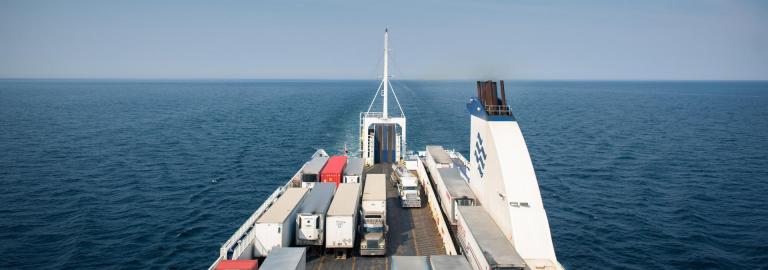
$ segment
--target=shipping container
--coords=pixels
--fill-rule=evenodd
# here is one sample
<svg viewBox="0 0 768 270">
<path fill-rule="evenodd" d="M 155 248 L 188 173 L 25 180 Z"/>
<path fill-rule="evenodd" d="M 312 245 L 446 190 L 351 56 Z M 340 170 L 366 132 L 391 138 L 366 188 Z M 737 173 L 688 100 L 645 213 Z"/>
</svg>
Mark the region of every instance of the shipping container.
<svg viewBox="0 0 768 270">
<path fill-rule="evenodd" d="M 506 237 L 487 212 L 480 206 L 459 206 L 458 210 L 457 231 L 456 236 L 460 247 L 470 264 L 475 269 L 526 269 L 526 264 L 512 244 Z"/>
<path fill-rule="evenodd" d="M 295 237 L 296 245 L 323 245 L 325 225 L 325 217 L 330 205 L 336 190 L 336 185 L 333 183 L 315 183 L 300 206 L 297 211 L 296 224 L 297 227 Z"/>
<path fill-rule="evenodd" d="M 392 270 L 430 270 L 430 267 L 427 256 L 391 256 L 390 259 L 391 259 L 390 268 Z"/>
<path fill-rule="evenodd" d="M 341 180 L 345 166 L 346 166 L 347 158 L 346 156 L 332 156 L 328 161 L 326 165 L 323 169 L 320 174 L 320 181 L 323 182 L 335 183 L 337 187 L 341 182 Z"/>
<path fill-rule="evenodd" d="M 386 194 L 386 175 L 382 174 L 367 174 L 366 176 L 362 199 L 362 211 L 363 217 L 361 218 L 363 231 L 360 243 L 360 255 L 386 255 L 386 235 L 387 231 Z"/>
<path fill-rule="evenodd" d="M 437 173 L 432 175 L 434 180 L 441 207 L 448 218 L 451 225 L 456 225 L 456 206 L 472 206 L 476 205 L 477 199 L 470 187 L 457 168 L 438 168 Z"/>
<path fill-rule="evenodd" d="M 276 248 L 268 255 L 260 269 L 263 270 L 306 270 L 306 247 L 282 247 L 280 248 Z"/>
<path fill-rule="evenodd" d="M 258 260 L 221 260 L 217 265 L 214 270 L 254 270 L 258 269 Z"/>
<path fill-rule="evenodd" d="M 472 268 L 468 261 L 466 257 L 462 255 L 433 255 L 429 258 L 431 269 L 434 270 L 472 270 Z"/>
<path fill-rule="evenodd" d="M 362 178 L 364 167 L 364 162 L 362 158 L 356 157 L 349 157 L 347 161 L 347 165 L 344 171 L 344 183 L 359 183 Z"/>
<path fill-rule="evenodd" d="M 346 257 L 347 253 L 354 247 L 357 229 L 358 209 L 360 203 L 361 191 L 361 184 L 357 183 L 344 183 L 339 186 L 326 216 L 326 236 L 325 245 L 326 249 L 333 249 L 341 257 Z"/>
<path fill-rule="evenodd" d="M 258 239 L 255 249 L 256 257 L 265 257 L 275 247 L 286 247 L 290 246 L 295 234 L 295 222 L 298 206 L 303 200 L 305 195 L 309 190 L 305 188 L 288 188 L 265 212 L 256 222 L 254 229 Z"/>
<path fill-rule="evenodd" d="M 330 157 L 324 156 L 317 156 L 305 164 L 302 170 L 302 182 L 320 182 L 320 174 L 322 170 L 326 164 Z"/>
</svg>

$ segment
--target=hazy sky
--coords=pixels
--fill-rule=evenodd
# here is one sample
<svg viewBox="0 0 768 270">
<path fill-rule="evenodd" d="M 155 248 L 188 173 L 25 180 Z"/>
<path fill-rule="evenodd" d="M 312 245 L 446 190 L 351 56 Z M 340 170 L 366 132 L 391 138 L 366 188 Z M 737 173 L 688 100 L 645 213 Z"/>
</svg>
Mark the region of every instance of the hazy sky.
<svg viewBox="0 0 768 270">
<path fill-rule="evenodd" d="M 401 79 L 618 79 L 709 80 L 768 79 L 768 1 L 704 0 L 676 1 L 513 1 L 264 1 L 58 1 L 0 0 L 0 78 L 242 78 L 375 79 L 380 71 L 383 29 L 389 26 L 395 63 L 394 76 Z"/>
</svg>

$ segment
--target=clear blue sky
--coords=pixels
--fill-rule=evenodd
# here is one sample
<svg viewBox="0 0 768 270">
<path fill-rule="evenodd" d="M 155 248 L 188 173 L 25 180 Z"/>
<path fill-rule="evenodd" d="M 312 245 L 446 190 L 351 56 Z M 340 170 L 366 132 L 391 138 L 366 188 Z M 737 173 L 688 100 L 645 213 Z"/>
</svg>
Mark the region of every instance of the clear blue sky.
<svg viewBox="0 0 768 270">
<path fill-rule="evenodd" d="M 108 1 L 54 1 L 2 0 L 0 4 L 0 78 L 242 78 L 375 79 L 380 67 L 383 29 L 389 26 L 396 67 L 394 74 L 399 79 L 466 79 L 489 78 L 525 79 L 672 80 L 768 80 L 768 2 L 728 0 L 648 1 L 364 1 Z"/>
</svg>

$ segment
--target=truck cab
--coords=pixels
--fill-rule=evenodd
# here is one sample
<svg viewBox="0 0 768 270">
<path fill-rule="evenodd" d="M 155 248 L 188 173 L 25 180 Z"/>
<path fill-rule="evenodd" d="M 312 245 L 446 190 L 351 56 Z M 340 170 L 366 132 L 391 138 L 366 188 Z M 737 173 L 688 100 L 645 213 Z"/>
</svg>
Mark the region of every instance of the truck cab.
<svg viewBox="0 0 768 270">
<path fill-rule="evenodd" d="M 397 184 L 398 191 L 401 202 L 401 206 L 404 208 L 410 208 L 414 207 L 419 208 L 423 205 L 421 203 L 420 190 L 420 186 L 418 178 L 404 167 L 396 167 L 395 170 L 395 175 L 398 179 Z"/>
<path fill-rule="evenodd" d="M 364 215 L 363 225 L 361 229 L 363 236 L 360 241 L 360 254 L 364 256 L 373 256 L 377 255 L 381 256 L 386 255 L 386 240 L 385 238 L 387 227 L 384 223 L 384 219 L 381 213 L 368 213 Z"/>
</svg>

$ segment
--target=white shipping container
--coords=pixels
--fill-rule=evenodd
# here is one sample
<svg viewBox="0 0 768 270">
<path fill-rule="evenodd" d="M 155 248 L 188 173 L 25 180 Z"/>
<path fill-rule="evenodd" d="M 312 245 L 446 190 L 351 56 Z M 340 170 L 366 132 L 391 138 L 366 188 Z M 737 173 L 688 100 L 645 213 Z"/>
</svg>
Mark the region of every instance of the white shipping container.
<svg viewBox="0 0 768 270">
<path fill-rule="evenodd" d="M 256 222 L 254 230 L 257 236 L 254 246 L 255 246 L 254 252 L 256 257 L 265 257 L 275 247 L 286 247 L 290 246 L 295 234 L 295 222 L 297 207 L 303 200 L 305 194 L 309 190 L 305 188 L 288 188 Z"/>
<path fill-rule="evenodd" d="M 357 216 L 361 190 L 359 183 L 341 183 L 338 188 L 326 216 L 326 248 L 353 248 L 355 243 L 355 239 L 357 224 Z"/>
<path fill-rule="evenodd" d="M 280 248 L 275 248 L 267 257 L 264 262 L 259 268 L 262 270 L 306 270 L 306 247 L 282 247 Z"/>
</svg>

